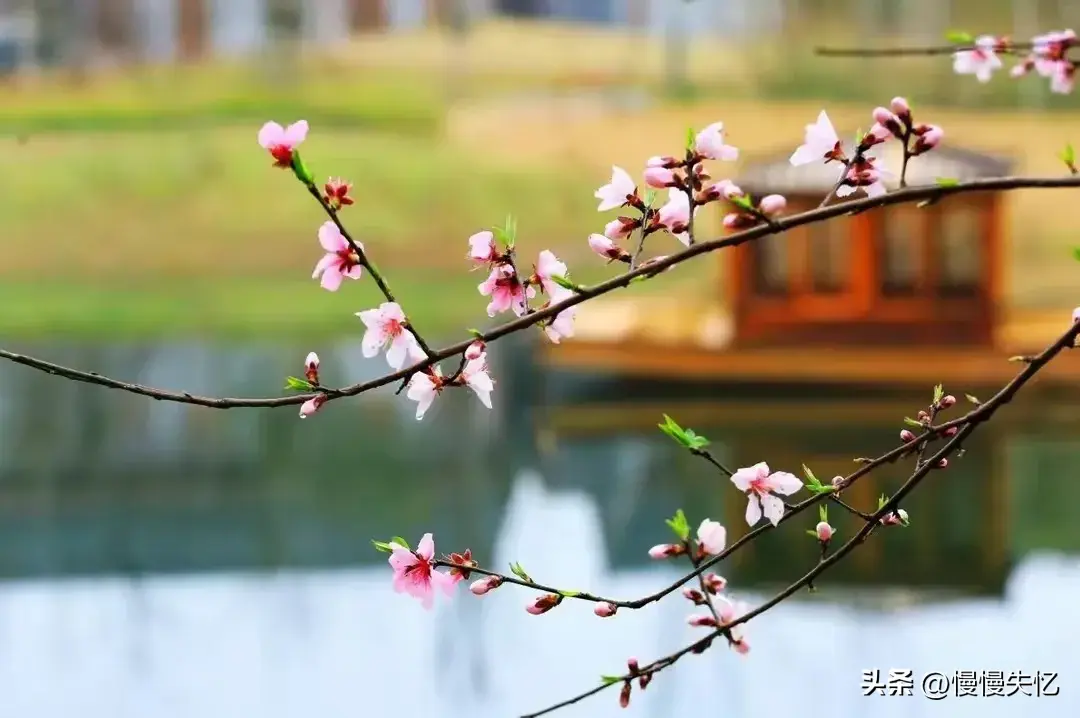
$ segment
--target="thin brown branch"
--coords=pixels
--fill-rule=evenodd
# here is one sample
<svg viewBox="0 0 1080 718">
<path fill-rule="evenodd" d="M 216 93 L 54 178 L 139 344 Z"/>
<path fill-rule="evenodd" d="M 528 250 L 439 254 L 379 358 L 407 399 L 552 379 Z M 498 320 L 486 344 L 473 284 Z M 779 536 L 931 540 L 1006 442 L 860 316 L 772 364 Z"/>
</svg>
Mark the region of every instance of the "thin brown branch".
<svg viewBox="0 0 1080 718">
<path fill-rule="evenodd" d="M 444 359 L 462 354 L 476 338 L 487 343 L 532 326 L 578 304 L 627 286 L 638 277 L 649 277 L 703 254 L 738 245 L 794 228 L 848 214 L 886 206 L 928 200 L 936 201 L 952 195 L 977 192 L 1080 187 L 1080 176 L 1064 177 L 1009 177 L 980 179 L 949 185 L 934 185 L 910 187 L 875 197 L 867 197 L 838 203 L 778 219 L 771 225 L 762 225 L 728 236 L 700 242 L 676 253 L 660 258 L 590 287 L 585 287 L 561 302 L 498 326 L 484 333 L 433 352 L 424 361 L 373 380 L 354 384 L 337 389 L 323 389 L 329 400 L 358 395 L 401 380 Z M 0 357 L 42 371 L 76 381 L 93 384 L 162 400 L 219 409 L 238 408 L 267 408 L 298 405 L 316 395 L 309 393 L 270 398 L 248 398 L 206 397 L 155 388 L 113 379 L 91 372 L 77 370 L 0 349 Z"/>
<path fill-rule="evenodd" d="M 1080 333 L 1080 322 L 1076 322 L 1055 342 L 1039 354 L 1033 357 L 1023 370 L 990 399 L 950 424 L 960 426 L 959 431 L 952 437 L 930 458 L 919 465 L 904 484 L 866 520 L 861 529 L 833 553 L 822 558 L 817 565 L 797 580 L 765 602 L 698 640 L 640 669 L 638 673 L 655 673 L 673 664 L 687 654 L 701 650 L 724 633 L 770 610 L 800 590 L 812 584 L 815 579 L 850 553 L 876 529 L 884 518 L 896 510 L 900 501 L 918 486 L 941 460 L 960 448 L 963 442 L 981 424 L 989 421 L 999 409 L 1009 403 L 1021 388 L 1035 377 L 1039 371 L 1063 351 L 1074 346 Z M 618 680 L 601 684 L 542 710 L 522 717 L 535 718 L 581 701 L 632 677 L 629 673 Z M 713 564 L 728 555 L 740 545 L 767 529 L 767 525 L 746 535 L 726 552 L 706 564 Z M 703 564 L 693 572 L 698 575 L 708 566 Z M 807 500 L 795 508 L 801 510 L 813 500 Z M 842 485 L 848 486 L 854 479 L 849 477 Z M 912 445 L 919 442 L 910 442 L 904 447 L 910 451 Z M 931 429 L 928 433 L 941 430 L 945 425 Z M 793 514 L 794 510 L 782 518 L 787 519 Z M 878 458 L 866 466 L 882 461 Z"/>
<path fill-rule="evenodd" d="M 974 45 L 966 44 L 954 44 L 950 45 L 915 47 L 870 48 L 846 48 L 818 47 L 814 49 L 814 54 L 823 57 L 840 57 L 855 58 L 878 57 L 908 57 L 921 56 L 925 57 L 934 56 L 951 55 L 957 52 L 978 50 Z M 1010 42 L 1007 47 L 995 50 L 1000 54 L 1006 53 L 1031 50 L 1033 46 L 1031 42 L 1017 43 Z"/>
</svg>

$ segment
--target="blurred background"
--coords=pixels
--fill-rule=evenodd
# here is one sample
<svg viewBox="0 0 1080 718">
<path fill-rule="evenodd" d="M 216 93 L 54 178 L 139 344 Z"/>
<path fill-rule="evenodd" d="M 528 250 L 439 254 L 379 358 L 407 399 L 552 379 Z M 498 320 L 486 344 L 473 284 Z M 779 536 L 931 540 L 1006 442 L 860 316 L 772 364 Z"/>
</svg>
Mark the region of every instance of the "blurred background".
<svg viewBox="0 0 1080 718">
<path fill-rule="evenodd" d="M 307 119 L 313 127 L 302 153 L 316 175 L 350 179 L 359 202 L 343 214 L 429 341 L 454 340 L 488 321 L 465 257 L 467 236 L 515 215 L 524 255 L 550 247 L 584 284 L 613 274 L 585 243 L 604 223 L 592 196 L 616 163 L 636 172 L 648 156 L 678 152 L 686 131 L 721 119 L 744 156 L 731 175 L 753 174 L 754 161 L 787 157 L 823 106 L 846 138 L 870 122 L 870 109 L 901 93 L 967 157 L 953 176 L 978 173 L 976 155 L 1004 159 L 1015 174 L 1061 174 L 1057 151 L 1080 138 L 1078 98 L 1051 95 L 1042 79 L 977 81 L 951 74 L 951 58 L 821 59 L 814 45 L 941 44 L 948 30 L 1025 36 L 1076 25 L 1080 2 L 1056 0 L 0 0 L 0 335 L 6 348 L 123 379 L 215 396 L 272 396 L 314 348 L 328 385 L 376 378 L 386 367 L 360 355 L 358 312 L 379 300 L 367 281 L 328 294 L 311 281 L 322 214 L 287 174 L 276 172 L 254 138 L 263 121 Z M 463 594 L 429 612 L 390 591 L 390 571 L 369 540 L 434 532 L 439 551 L 471 549 L 485 566 L 518 561 L 538 580 L 632 599 L 675 579 L 680 568 L 648 561 L 647 548 L 669 538 L 661 519 L 684 507 L 693 524 L 710 515 L 741 535 L 745 500 L 705 463 L 683 453 L 654 427 L 664 411 L 709 437 L 721 461 L 795 471 L 804 463 L 825 479 L 894 446 L 902 420 L 929 402 L 932 379 L 894 383 L 917 360 L 885 341 L 864 384 L 804 380 L 805 355 L 775 338 L 772 376 L 723 381 L 721 358 L 680 366 L 681 354 L 737 356 L 697 345 L 698 323 L 746 312 L 728 266 L 702 257 L 582 313 L 575 360 L 561 365 L 531 331 L 492 347 L 499 404 L 490 412 L 459 392 L 443 396 L 421 424 L 393 388 L 334 404 L 304 423 L 292 409 L 216 411 L 150 402 L 5 365 L 0 375 L 0 682 L 5 715 L 52 717 L 515 716 L 560 700 L 622 670 L 631 654 L 644 662 L 694 639 L 680 598 L 606 622 L 572 603 L 540 618 L 525 614 L 528 593 L 505 588 L 479 600 Z M 1080 529 L 1075 522 L 1080 415 L 1061 388 L 1031 391 L 906 505 L 914 526 L 879 534 L 819 585 L 748 626 L 752 655 L 742 659 L 722 647 L 679 664 L 633 698 L 631 713 L 657 717 L 714 709 L 732 716 L 856 716 L 871 708 L 882 715 L 1076 715 Z M 978 210 L 969 245 L 990 247 L 981 263 L 948 265 L 977 288 L 969 305 L 927 293 L 911 333 L 954 310 L 953 324 L 926 331 L 921 352 L 946 367 L 950 351 L 997 361 L 1012 346 L 1034 349 L 1059 332 L 1075 301 L 1074 227 L 1063 192 L 1016 192 Z M 1056 698 L 863 698 L 862 670 L 1060 672 Z M 733 592 L 754 604 L 805 572 L 817 560 L 808 517 L 771 534 L 726 567 Z M 857 485 L 850 500 L 868 507 L 907 476 L 900 465 Z M 663 346 L 634 344 L 629 338 L 674 317 L 695 325 Z M 614 690 L 563 712 L 582 717 L 621 715 Z M 955 395 L 992 393 L 990 371 L 946 383 Z M 943 350 L 968 323 L 989 329 Z M 623 371 L 633 354 L 655 358 L 647 370 Z M 701 217 L 703 232 L 718 232 L 720 213 Z M 634 325 L 615 338 L 600 331 L 620 321 Z M 671 238 L 656 238 L 655 254 L 677 249 Z M 858 527 L 834 516 L 842 538 Z M 650 319 L 651 305 L 678 308 Z M 835 350 L 855 336 L 836 333 Z"/>
</svg>

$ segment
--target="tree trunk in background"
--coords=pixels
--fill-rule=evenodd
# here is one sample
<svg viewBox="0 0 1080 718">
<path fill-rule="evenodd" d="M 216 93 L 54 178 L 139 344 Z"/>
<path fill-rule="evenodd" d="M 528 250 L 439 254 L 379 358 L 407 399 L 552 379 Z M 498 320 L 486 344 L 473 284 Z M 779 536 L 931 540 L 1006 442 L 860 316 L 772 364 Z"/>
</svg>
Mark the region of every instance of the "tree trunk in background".
<svg viewBox="0 0 1080 718">
<path fill-rule="evenodd" d="M 193 61 L 201 58 L 207 49 L 208 15 L 207 0 L 177 0 L 175 7 L 177 14 L 177 48 L 180 59 L 184 61 Z"/>
<path fill-rule="evenodd" d="M 376 31 L 385 29 L 388 23 L 388 16 L 386 4 L 387 0 L 349 0 L 348 10 L 350 27 L 353 32 L 365 32 Z"/>
<path fill-rule="evenodd" d="M 125 60 L 132 60 L 137 51 L 134 22 L 134 9 L 132 0 L 97 0 L 97 11 L 94 24 L 95 33 L 99 44 L 109 55 Z"/>
</svg>

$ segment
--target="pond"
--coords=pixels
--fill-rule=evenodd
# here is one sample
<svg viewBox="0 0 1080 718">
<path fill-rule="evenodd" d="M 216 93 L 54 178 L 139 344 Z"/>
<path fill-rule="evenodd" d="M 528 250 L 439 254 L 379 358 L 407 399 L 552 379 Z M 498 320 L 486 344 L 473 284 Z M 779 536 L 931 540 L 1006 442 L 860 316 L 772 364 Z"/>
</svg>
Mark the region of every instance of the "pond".
<svg viewBox="0 0 1080 718">
<path fill-rule="evenodd" d="M 389 568 L 369 540 L 433 532 L 440 552 L 470 548 L 485 565 L 501 567 L 518 560 L 539 581 L 626 598 L 647 594 L 679 577 L 679 565 L 649 560 L 646 550 L 670 536 L 662 520 L 683 507 L 694 523 L 710 515 L 741 536 L 745 499 L 708 464 L 684 453 L 654 427 L 663 410 L 709 437 L 720 460 L 741 466 L 763 460 L 794 473 L 805 462 L 822 478 L 850 471 L 855 456 L 880 454 L 895 445 L 903 413 L 914 414 L 929 397 L 844 395 L 795 398 L 715 387 L 671 388 L 636 384 L 578 385 L 540 375 L 529 360 L 529 346 L 509 344 L 493 358 L 501 403 L 489 412 L 465 391 L 444 395 L 421 423 L 394 387 L 331 405 L 311 420 L 299 421 L 295 409 L 217 411 L 166 404 L 60 380 L 9 364 L 0 369 L 0 681 L 7 714 L 40 718 L 377 716 L 512 717 L 543 708 L 622 670 L 629 655 L 647 661 L 692 641 L 699 630 L 686 625 L 689 606 L 679 597 L 604 621 L 572 601 L 539 618 L 523 611 L 531 594 L 506 586 L 479 600 L 463 591 L 429 611 L 391 591 Z M 682 715 L 706 710 L 737 718 L 784 716 L 929 715 L 1079 715 L 1076 598 L 1080 593 L 1080 527 L 1077 523 L 1080 413 L 1040 394 L 1006 409 L 1014 414 L 972 438 L 964 457 L 923 485 L 906 504 L 913 526 L 881 531 L 808 592 L 748 624 L 751 654 L 743 658 L 720 646 L 664 672 L 622 712 L 614 689 L 556 714 L 577 717 Z M 311 347 L 284 344 L 81 346 L 52 343 L 8 348 L 134 381 L 213 395 L 274 395 Z M 731 591 L 754 606 L 814 565 L 816 554 L 809 517 L 791 522 L 724 566 Z M 993 670 L 1027 675 L 1056 671 L 1059 696 L 956 697 L 931 702 L 919 696 L 922 673 Z M 324 380 L 337 384 L 374 378 L 384 367 L 351 343 L 320 351 Z M 915 675 L 915 697 L 863 697 L 862 672 L 909 668 Z M 866 508 L 905 478 L 897 465 L 853 488 L 849 500 Z M 551 402 L 588 395 L 590 402 L 555 408 Z M 842 538 L 857 526 L 832 516 Z"/>
</svg>

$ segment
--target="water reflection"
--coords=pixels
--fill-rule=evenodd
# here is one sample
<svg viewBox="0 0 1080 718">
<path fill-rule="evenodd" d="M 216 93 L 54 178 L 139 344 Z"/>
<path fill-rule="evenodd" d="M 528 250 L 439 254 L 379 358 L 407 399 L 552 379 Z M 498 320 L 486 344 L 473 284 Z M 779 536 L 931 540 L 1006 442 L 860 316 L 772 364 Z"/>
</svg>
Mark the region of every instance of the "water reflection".
<svg viewBox="0 0 1080 718">
<path fill-rule="evenodd" d="M 674 568 L 647 560 L 647 547 L 666 538 L 661 519 L 682 505 L 695 519 L 711 514 L 741 533 L 744 502 L 704 463 L 685 454 L 626 409 L 614 423 L 577 411 L 578 428 L 563 432 L 542 404 L 546 390 L 514 349 L 495 359 L 504 403 L 489 413 L 465 393 L 446 395 L 422 424 L 393 389 L 329 407 L 314 421 L 299 422 L 294 410 L 219 412 L 161 404 L 14 369 L 0 372 L 0 569 L 0 684 L 11 715 L 112 717 L 137 716 L 512 716 L 550 703 L 620 669 L 631 654 L 647 659 L 693 639 L 681 600 L 600 622 L 585 606 L 570 604 L 540 618 L 525 614 L 526 593 L 504 588 L 481 600 L 462 595 L 428 613 L 391 592 L 383 557 L 370 550 L 369 538 L 433 530 L 441 550 L 470 546 L 481 559 L 503 567 L 512 559 L 559 585 L 627 597 L 642 595 L 676 578 Z M 754 655 L 745 661 L 721 649 L 690 659 L 634 699 L 633 714 L 656 717 L 714 708 L 731 716 L 861 715 L 872 699 L 876 714 L 982 716 L 1022 710 L 1033 715 L 1077 715 L 1078 699 L 1070 689 L 1080 628 L 1070 608 L 1080 586 L 1080 563 L 1063 552 L 1080 549 L 1080 536 L 1070 511 L 1080 497 L 1072 471 L 1079 457 L 1072 419 L 1002 424 L 906 505 L 917 526 L 878 537 L 830 575 L 818 594 L 802 597 L 749 626 Z M 877 418 L 819 400 L 796 411 L 723 412 L 711 407 L 682 418 L 711 437 L 720 460 L 743 466 L 766 457 L 779 469 L 809 463 L 822 478 L 850 469 L 853 450 L 876 454 L 894 442 L 896 413 Z M 58 361 L 199 393 L 250 395 L 271 393 L 305 353 L 304 347 L 175 347 L 94 349 L 51 346 L 34 350 Z M 1062 695 L 1053 698 L 863 699 L 859 673 L 873 669 L 1060 671 Z M 795 523 L 724 570 L 751 604 L 813 564 L 815 548 Z M 341 383 L 371 378 L 384 368 L 346 345 L 323 355 L 323 372 Z M 613 693 L 564 712 L 568 716 L 621 716 Z M 898 467 L 851 499 L 864 505 L 903 479 Z M 855 528 L 834 516 L 843 534 Z M 922 398 L 905 399 L 910 414 Z"/>
</svg>

